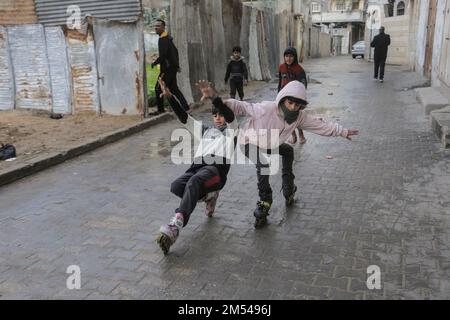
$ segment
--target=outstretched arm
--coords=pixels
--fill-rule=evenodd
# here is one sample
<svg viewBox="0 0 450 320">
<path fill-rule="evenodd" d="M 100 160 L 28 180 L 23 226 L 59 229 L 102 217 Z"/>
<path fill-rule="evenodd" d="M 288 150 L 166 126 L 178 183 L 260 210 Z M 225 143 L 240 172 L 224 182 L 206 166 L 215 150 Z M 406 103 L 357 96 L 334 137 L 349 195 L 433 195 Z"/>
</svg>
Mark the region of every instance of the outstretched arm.
<svg viewBox="0 0 450 320">
<path fill-rule="evenodd" d="M 353 136 L 359 135 L 359 131 L 355 130 L 347 129 L 340 125 L 336 123 L 327 122 L 320 118 L 315 117 L 311 115 L 306 115 L 300 123 L 299 128 L 300 129 L 320 135 L 325 136 L 331 136 L 335 137 L 339 136 L 349 139 L 347 140 L 352 140 Z"/>
</svg>

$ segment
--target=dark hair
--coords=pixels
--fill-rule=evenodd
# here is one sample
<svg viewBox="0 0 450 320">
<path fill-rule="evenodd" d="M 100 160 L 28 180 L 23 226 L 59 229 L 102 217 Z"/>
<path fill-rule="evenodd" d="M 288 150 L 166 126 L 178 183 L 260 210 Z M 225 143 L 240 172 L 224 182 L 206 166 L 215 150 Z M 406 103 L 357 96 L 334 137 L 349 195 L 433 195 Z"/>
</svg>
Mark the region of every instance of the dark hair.
<svg viewBox="0 0 450 320">
<path fill-rule="evenodd" d="M 214 115 L 219 114 L 221 116 L 223 116 L 222 112 L 219 112 L 221 111 L 217 108 L 213 106 L 211 112 L 212 110 L 212 115 L 216 116 Z"/>
<path fill-rule="evenodd" d="M 237 52 L 241 53 L 242 50 L 240 46 L 236 46 L 233 48 L 233 52 Z"/>
<path fill-rule="evenodd" d="M 294 57 L 294 63 L 292 64 L 298 64 L 298 55 L 297 50 L 293 47 L 289 47 L 285 50 L 284 55 L 285 58 L 288 55 L 293 55 Z"/>
<path fill-rule="evenodd" d="M 156 22 L 161 22 L 164 27 L 166 26 L 166 22 L 165 21 L 161 19 L 157 19 Z"/>
</svg>

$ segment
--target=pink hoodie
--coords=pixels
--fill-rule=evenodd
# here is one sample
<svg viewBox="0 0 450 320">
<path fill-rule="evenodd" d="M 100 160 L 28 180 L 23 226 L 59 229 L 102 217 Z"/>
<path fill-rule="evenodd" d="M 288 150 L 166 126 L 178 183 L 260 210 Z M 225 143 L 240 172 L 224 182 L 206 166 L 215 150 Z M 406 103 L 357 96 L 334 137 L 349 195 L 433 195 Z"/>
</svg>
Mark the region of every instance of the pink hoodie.
<svg viewBox="0 0 450 320">
<path fill-rule="evenodd" d="M 331 136 L 335 137 L 340 136 L 346 138 L 348 137 L 348 130 L 344 128 L 339 124 L 326 122 L 319 118 L 309 115 L 304 112 L 300 111 L 300 115 L 296 122 L 290 125 L 284 120 L 283 114 L 279 105 L 282 99 L 289 96 L 295 97 L 307 101 L 305 88 L 303 84 L 297 81 L 293 81 L 284 87 L 279 93 L 275 101 L 264 101 L 260 103 L 248 103 L 239 101 L 232 99 L 226 100 L 225 103 L 236 115 L 250 117 L 249 121 L 243 126 L 240 137 L 240 144 L 251 144 L 256 145 L 263 149 L 273 149 L 284 143 L 289 139 L 296 128 L 324 136 Z M 271 136 L 271 130 L 276 129 L 276 132 L 279 137 L 278 141 L 272 141 Z"/>
</svg>

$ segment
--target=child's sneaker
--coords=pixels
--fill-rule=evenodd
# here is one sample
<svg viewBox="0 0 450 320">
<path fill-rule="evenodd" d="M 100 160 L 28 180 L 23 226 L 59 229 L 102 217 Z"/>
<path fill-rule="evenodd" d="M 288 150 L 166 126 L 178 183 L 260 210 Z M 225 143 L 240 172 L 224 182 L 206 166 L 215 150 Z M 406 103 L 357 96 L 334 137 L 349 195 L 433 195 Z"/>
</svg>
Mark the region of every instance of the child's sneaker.
<svg viewBox="0 0 450 320">
<path fill-rule="evenodd" d="M 178 238 L 180 231 L 184 225 L 184 219 L 182 213 L 177 213 L 175 217 L 172 219 L 170 224 L 162 226 L 160 229 L 160 234 L 158 235 L 157 242 L 160 246 L 164 254 L 167 255 L 169 251 L 171 246 L 175 243 Z"/>
<path fill-rule="evenodd" d="M 215 211 L 215 209 L 217 201 L 219 195 L 219 191 L 209 193 L 205 200 L 206 205 L 205 208 L 205 215 L 210 218 L 212 218 Z"/>
</svg>

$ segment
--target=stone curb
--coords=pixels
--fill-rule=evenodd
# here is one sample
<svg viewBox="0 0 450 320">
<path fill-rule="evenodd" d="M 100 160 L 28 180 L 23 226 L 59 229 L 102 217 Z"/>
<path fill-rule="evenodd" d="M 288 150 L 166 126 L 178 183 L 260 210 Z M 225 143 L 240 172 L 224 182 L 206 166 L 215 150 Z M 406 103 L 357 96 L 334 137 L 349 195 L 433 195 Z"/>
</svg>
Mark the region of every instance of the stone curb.
<svg viewBox="0 0 450 320">
<path fill-rule="evenodd" d="M 154 126 L 174 119 L 174 115 L 170 113 L 166 113 L 144 121 L 136 125 L 132 125 L 125 128 L 114 131 L 114 132 L 101 135 L 92 140 L 79 145 L 76 145 L 67 150 L 36 158 L 25 164 L 21 164 L 4 170 L 0 170 L 0 186 L 6 185 L 54 166 L 109 144 L 113 143 Z"/>
</svg>

